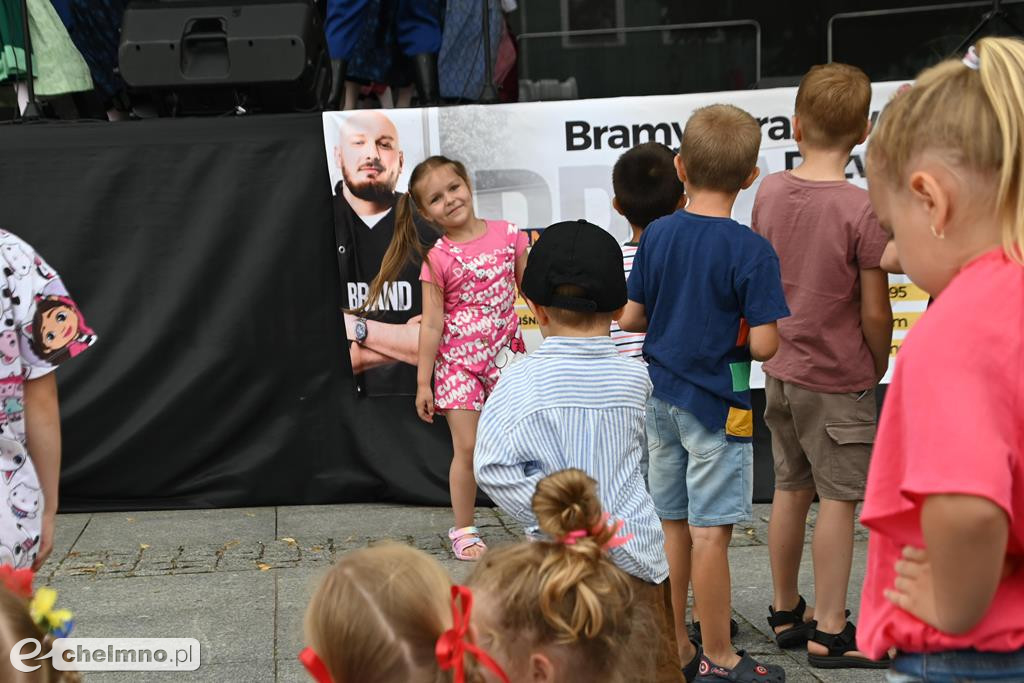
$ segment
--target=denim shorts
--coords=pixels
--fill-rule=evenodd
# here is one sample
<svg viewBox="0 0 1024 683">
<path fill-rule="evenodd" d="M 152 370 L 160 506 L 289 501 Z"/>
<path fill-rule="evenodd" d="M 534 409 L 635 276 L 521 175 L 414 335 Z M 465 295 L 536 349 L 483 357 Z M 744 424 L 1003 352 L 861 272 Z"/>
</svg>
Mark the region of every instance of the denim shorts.
<svg viewBox="0 0 1024 683">
<path fill-rule="evenodd" d="M 659 517 L 668 520 L 688 520 L 690 525 L 700 527 L 723 526 L 748 520 L 752 517 L 753 461 L 752 443 L 726 441 L 724 428 L 714 432 L 707 429 L 689 412 L 651 396 L 647 404 L 646 427 L 649 456 L 649 481 L 650 491 Z"/>
<path fill-rule="evenodd" d="M 950 651 L 927 654 L 900 653 L 893 661 L 887 674 L 887 682 L 892 683 L 965 683 L 979 682 L 1007 683 L 1024 681 L 1024 649 L 1013 652 L 1002 653 L 982 652 L 971 650 Z"/>
</svg>

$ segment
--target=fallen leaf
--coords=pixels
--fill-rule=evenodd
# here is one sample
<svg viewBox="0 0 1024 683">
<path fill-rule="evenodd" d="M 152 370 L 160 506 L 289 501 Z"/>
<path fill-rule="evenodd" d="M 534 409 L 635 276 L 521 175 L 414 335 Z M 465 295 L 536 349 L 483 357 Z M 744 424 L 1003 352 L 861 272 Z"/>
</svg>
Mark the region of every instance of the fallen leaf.
<svg viewBox="0 0 1024 683">
<path fill-rule="evenodd" d="M 248 517 L 254 517 L 257 516 L 253 513 L 249 512 L 245 512 L 244 515 Z"/>
<path fill-rule="evenodd" d="M 148 544 L 140 544 L 140 549 L 144 550 L 149 548 L 152 547 Z"/>
<path fill-rule="evenodd" d="M 240 544 L 240 540 L 232 540 L 228 542 L 223 546 L 223 550 L 227 550 L 236 546 Z"/>
<path fill-rule="evenodd" d="M 125 521 L 131 523 L 135 521 L 136 520 L 132 517 L 126 517 Z"/>
<path fill-rule="evenodd" d="M 289 545 L 293 546 L 297 545 L 297 541 L 293 538 L 289 537 L 283 537 L 279 540 L 281 540 L 285 542 Z"/>
<path fill-rule="evenodd" d="M 272 568 L 272 565 L 264 563 L 257 563 L 257 566 L 260 571 L 266 571 Z"/>
<path fill-rule="evenodd" d="M 323 549 L 323 547 L 319 545 L 315 545 L 317 546 L 313 546 L 310 548 L 311 552 L 321 552 Z"/>
</svg>

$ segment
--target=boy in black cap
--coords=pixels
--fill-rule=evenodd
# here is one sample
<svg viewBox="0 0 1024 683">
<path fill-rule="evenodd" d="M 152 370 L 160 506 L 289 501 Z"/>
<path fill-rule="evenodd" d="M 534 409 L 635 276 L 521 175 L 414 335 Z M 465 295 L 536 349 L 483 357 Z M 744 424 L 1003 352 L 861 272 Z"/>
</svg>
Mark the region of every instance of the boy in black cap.
<svg viewBox="0 0 1024 683">
<path fill-rule="evenodd" d="M 536 351 L 506 370 L 480 416 L 473 467 L 479 486 L 506 512 L 528 527 L 537 524 L 530 505 L 538 480 L 566 468 L 579 468 L 597 480 L 600 503 L 613 519 L 621 519 L 631 539 L 610 551 L 611 560 L 634 579 L 638 597 L 652 606 L 661 626 L 655 648 L 658 664 L 657 675 L 649 680 L 683 681 L 676 646 L 669 597 L 663 532 L 640 470 L 645 408 L 652 386 L 643 365 L 618 354 L 609 336 L 609 325 L 627 303 L 621 251 L 615 239 L 603 229 L 582 221 L 558 223 L 544 230 L 530 252 L 522 281 L 522 291 L 546 339 Z M 695 656 L 685 676 L 689 682 L 696 674 L 697 660 Z"/>
</svg>

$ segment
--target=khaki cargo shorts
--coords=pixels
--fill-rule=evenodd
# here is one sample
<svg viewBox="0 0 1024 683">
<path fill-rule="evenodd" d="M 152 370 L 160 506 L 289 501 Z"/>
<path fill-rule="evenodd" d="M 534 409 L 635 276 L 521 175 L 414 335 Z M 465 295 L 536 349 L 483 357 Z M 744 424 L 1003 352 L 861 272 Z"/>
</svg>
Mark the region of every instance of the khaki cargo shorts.
<svg viewBox="0 0 1024 683">
<path fill-rule="evenodd" d="M 766 399 L 765 422 L 771 431 L 776 489 L 794 491 L 814 488 L 821 498 L 845 501 L 863 501 L 869 463 L 877 426 L 877 408 L 874 388 L 862 393 L 829 394 L 808 390 L 766 375 Z"/>
</svg>

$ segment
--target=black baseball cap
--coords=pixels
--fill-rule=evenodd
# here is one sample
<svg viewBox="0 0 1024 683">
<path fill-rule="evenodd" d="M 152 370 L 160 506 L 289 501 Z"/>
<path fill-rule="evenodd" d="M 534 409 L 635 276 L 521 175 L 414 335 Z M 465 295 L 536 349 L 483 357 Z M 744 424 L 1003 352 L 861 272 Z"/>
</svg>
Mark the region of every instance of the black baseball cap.
<svg viewBox="0 0 1024 683">
<path fill-rule="evenodd" d="M 526 297 L 540 305 L 587 312 L 612 312 L 624 306 L 627 300 L 622 251 L 616 240 L 605 230 L 584 220 L 558 222 L 544 229 L 530 251 L 522 282 L 522 290 Z M 574 285 L 584 290 L 581 296 L 555 295 L 555 289 L 563 285 Z"/>
</svg>

